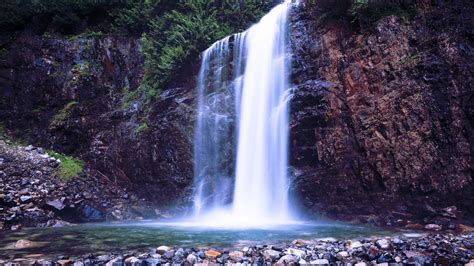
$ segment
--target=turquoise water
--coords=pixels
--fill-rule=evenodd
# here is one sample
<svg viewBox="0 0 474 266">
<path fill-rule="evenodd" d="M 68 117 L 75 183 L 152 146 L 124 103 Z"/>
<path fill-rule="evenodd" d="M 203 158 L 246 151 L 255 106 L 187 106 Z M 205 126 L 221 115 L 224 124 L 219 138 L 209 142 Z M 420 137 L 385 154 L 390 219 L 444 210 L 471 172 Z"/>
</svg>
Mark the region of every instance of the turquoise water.
<svg viewBox="0 0 474 266">
<path fill-rule="evenodd" d="M 0 234 L 0 258 L 7 259 L 22 257 L 49 257 L 54 258 L 59 255 L 82 256 L 89 254 L 95 255 L 136 251 L 141 252 L 146 252 L 161 245 L 187 247 L 202 248 L 212 247 L 217 248 L 234 248 L 262 244 L 281 244 L 290 243 L 295 239 L 309 239 L 327 238 L 346 239 L 350 238 L 389 235 L 393 233 L 379 228 L 336 223 L 306 223 L 256 228 L 234 228 L 197 226 L 192 224 L 144 221 L 129 223 L 109 223 L 77 225 L 58 228 L 31 229 L 5 234 Z M 35 242 L 36 247 L 25 249 L 10 249 L 10 245 L 20 239 L 25 239 Z"/>
</svg>

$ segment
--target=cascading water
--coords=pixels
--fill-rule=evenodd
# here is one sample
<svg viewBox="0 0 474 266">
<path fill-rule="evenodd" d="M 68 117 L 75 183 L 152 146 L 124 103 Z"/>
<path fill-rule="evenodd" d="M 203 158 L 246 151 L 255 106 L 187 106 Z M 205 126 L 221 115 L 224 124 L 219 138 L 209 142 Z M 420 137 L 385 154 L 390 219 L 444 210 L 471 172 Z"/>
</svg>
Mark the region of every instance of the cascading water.
<svg viewBox="0 0 474 266">
<path fill-rule="evenodd" d="M 288 166 L 287 149 L 288 143 L 289 57 L 287 39 L 287 15 L 292 2 L 288 0 L 273 9 L 256 24 L 245 32 L 224 38 L 214 44 L 202 54 L 202 64 L 198 79 L 198 116 L 195 139 L 195 190 L 194 203 L 195 217 L 202 221 L 211 221 L 224 224 L 249 225 L 284 223 L 291 221 L 290 207 L 288 203 L 288 185 L 287 170 Z"/>
</svg>

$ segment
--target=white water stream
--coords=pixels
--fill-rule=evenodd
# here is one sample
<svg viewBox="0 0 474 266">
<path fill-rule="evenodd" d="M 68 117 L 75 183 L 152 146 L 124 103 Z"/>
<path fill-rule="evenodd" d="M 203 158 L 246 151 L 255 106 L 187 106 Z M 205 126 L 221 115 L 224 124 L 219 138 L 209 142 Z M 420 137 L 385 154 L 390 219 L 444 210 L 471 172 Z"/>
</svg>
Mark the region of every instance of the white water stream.
<svg viewBox="0 0 474 266">
<path fill-rule="evenodd" d="M 287 42 L 287 17 L 292 2 L 288 0 L 274 8 L 256 24 L 246 31 L 223 39 L 215 43 L 202 54 L 202 64 L 198 79 L 198 116 L 195 139 L 195 179 L 194 214 L 196 220 L 206 224 L 241 225 L 285 224 L 293 221 L 288 198 L 288 129 L 289 73 L 290 57 Z"/>
</svg>

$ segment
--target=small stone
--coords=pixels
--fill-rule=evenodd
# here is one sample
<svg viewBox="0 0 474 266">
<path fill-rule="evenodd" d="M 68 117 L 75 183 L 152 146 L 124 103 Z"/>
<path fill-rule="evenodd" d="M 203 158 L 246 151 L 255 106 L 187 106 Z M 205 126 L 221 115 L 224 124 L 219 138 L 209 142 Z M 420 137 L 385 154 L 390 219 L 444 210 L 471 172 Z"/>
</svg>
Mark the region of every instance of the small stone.
<svg viewBox="0 0 474 266">
<path fill-rule="evenodd" d="M 359 262 L 355 264 L 353 265 L 355 266 L 366 266 L 368 265 L 364 262 Z"/>
<path fill-rule="evenodd" d="M 377 247 L 379 247 L 381 249 L 385 250 L 390 248 L 390 241 L 386 239 L 379 239 L 381 240 L 377 240 L 376 243 Z"/>
<path fill-rule="evenodd" d="M 55 209 L 60 211 L 64 209 L 65 207 L 65 206 L 62 200 L 57 200 L 57 199 L 55 200 L 47 201 L 46 204 L 47 205 L 54 208 Z"/>
<path fill-rule="evenodd" d="M 244 254 L 243 252 L 239 251 L 232 251 L 234 252 L 230 252 L 229 255 L 230 259 L 236 262 L 241 262 L 243 258 Z"/>
<path fill-rule="evenodd" d="M 209 250 L 205 251 L 205 253 L 206 257 L 212 260 L 214 260 L 221 255 L 221 253 L 215 250 Z"/>
<path fill-rule="evenodd" d="M 24 203 L 28 202 L 31 198 L 32 200 L 32 197 L 30 196 L 21 196 L 20 199 L 21 202 Z"/>
<path fill-rule="evenodd" d="M 118 262 L 118 258 L 114 258 L 116 259 L 113 259 L 109 261 L 104 265 L 107 266 L 113 266 L 115 262 L 116 264 Z"/>
<path fill-rule="evenodd" d="M 171 248 L 167 246 L 159 246 L 156 250 L 157 253 L 161 255 L 162 255 L 171 250 Z"/>
<path fill-rule="evenodd" d="M 442 229 L 441 225 L 435 224 L 428 224 L 423 227 L 427 230 L 434 231 L 440 231 Z"/>
<path fill-rule="evenodd" d="M 329 263 L 330 262 L 326 259 L 319 259 L 311 261 L 310 260 L 310 264 L 313 265 L 328 265 Z"/>
<path fill-rule="evenodd" d="M 303 260 L 305 259 L 301 259 L 297 262 L 299 263 L 297 264 L 304 265 L 308 264 L 307 261 Z"/>
<path fill-rule="evenodd" d="M 292 241 L 292 244 L 296 246 L 304 246 L 309 244 L 309 241 L 304 240 L 300 239 L 295 239 L 297 240 Z"/>
<path fill-rule="evenodd" d="M 263 251 L 263 255 L 266 260 L 274 260 L 279 258 L 280 256 L 280 252 L 274 250 L 268 249 Z"/>
<path fill-rule="evenodd" d="M 202 259 L 205 259 L 206 257 L 205 252 L 203 251 L 199 251 L 198 253 L 198 257 Z"/>
<path fill-rule="evenodd" d="M 349 257 L 349 256 L 348 252 L 344 251 L 339 251 L 341 252 L 338 252 L 336 256 L 339 260 L 343 260 L 348 257 Z"/>
<path fill-rule="evenodd" d="M 65 260 L 59 260 L 56 262 L 60 265 L 69 265 L 73 264 L 73 261 L 68 259 L 63 259 Z"/>
<path fill-rule="evenodd" d="M 401 258 L 398 256 L 397 255 L 394 259 L 396 263 L 400 263 L 401 262 Z"/>
<path fill-rule="evenodd" d="M 16 243 L 12 245 L 12 248 L 17 249 L 30 248 L 34 246 L 35 244 L 34 242 L 27 240 L 21 239 L 16 242 Z"/>
<path fill-rule="evenodd" d="M 197 257 L 193 254 L 189 254 L 186 259 L 186 261 L 193 265 L 194 264 L 198 263 L 197 262 Z"/>
<path fill-rule="evenodd" d="M 302 258 L 306 255 L 306 251 L 293 248 L 288 248 L 286 252 L 284 253 L 290 255 L 294 255 L 298 257 L 298 258 Z"/>
<path fill-rule="evenodd" d="M 127 258 L 126 257 L 125 262 L 127 264 L 134 264 L 142 262 L 136 257 L 132 256 Z"/>
<path fill-rule="evenodd" d="M 349 240 L 346 245 L 348 249 L 356 249 L 360 247 L 362 247 L 362 246 L 361 242 L 357 241 L 353 241 Z"/>
<path fill-rule="evenodd" d="M 15 225 L 11 226 L 10 230 L 11 228 L 11 231 L 16 231 L 20 229 L 21 227 L 21 225 Z"/>
<path fill-rule="evenodd" d="M 288 264 L 295 263 L 297 261 L 297 257 L 293 255 L 286 255 L 282 257 L 278 260 L 277 264 Z"/>
</svg>

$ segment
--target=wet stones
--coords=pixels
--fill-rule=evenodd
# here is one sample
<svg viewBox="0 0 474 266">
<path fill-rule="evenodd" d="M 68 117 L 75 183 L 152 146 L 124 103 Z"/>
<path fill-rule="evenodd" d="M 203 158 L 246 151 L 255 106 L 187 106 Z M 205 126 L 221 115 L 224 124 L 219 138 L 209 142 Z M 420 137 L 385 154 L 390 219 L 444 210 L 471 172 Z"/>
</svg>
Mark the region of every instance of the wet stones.
<svg viewBox="0 0 474 266">
<path fill-rule="evenodd" d="M 463 265 L 470 263 L 474 235 L 430 234 L 407 237 L 403 235 L 376 239 L 372 238 L 362 238 L 344 241 L 340 240 L 325 241 L 321 240 L 315 240 L 308 242 L 304 247 L 293 244 L 281 245 L 281 252 L 272 249 L 264 245 L 242 248 L 247 251 L 236 249 L 218 249 L 214 248 L 206 249 L 161 246 L 147 253 L 110 254 L 97 256 L 87 255 L 82 258 L 73 259 L 65 256 L 61 256 L 55 260 L 72 260 L 72 263 L 119 265 L 125 264 L 136 265 L 179 264 L 191 265 L 198 264 L 232 264 L 236 263 L 259 264 L 273 263 L 288 264 L 305 264 L 309 263 L 313 265 L 344 264 L 361 265 L 389 265 L 393 263 L 414 264 L 439 264 L 444 265 L 459 264 Z"/>
</svg>

